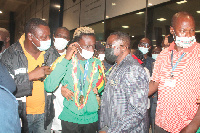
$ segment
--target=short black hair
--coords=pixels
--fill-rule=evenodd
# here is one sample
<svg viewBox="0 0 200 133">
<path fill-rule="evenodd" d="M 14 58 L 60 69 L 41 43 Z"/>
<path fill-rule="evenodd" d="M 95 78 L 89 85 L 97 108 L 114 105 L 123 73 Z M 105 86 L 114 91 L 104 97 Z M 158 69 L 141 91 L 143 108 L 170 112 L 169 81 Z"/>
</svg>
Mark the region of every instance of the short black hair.
<svg viewBox="0 0 200 133">
<path fill-rule="evenodd" d="M 56 30 L 54 32 L 54 36 L 55 34 L 55 33 L 58 29 L 62 29 L 67 31 L 70 32 L 66 27 L 60 27 L 56 28 Z"/>
<path fill-rule="evenodd" d="M 109 35 L 113 35 L 117 36 L 118 41 L 119 40 L 122 40 L 123 42 L 127 42 L 125 43 L 127 44 L 129 49 L 130 49 L 130 36 L 126 33 L 120 31 L 114 32 Z"/>
<path fill-rule="evenodd" d="M 25 36 L 29 33 L 34 33 L 36 28 L 40 25 L 47 26 L 49 25 L 46 23 L 46 22 L 39 18 L 30 18 L 32 19 L 28 20 L 24 28 L 25 32 Z"/>
</svg>

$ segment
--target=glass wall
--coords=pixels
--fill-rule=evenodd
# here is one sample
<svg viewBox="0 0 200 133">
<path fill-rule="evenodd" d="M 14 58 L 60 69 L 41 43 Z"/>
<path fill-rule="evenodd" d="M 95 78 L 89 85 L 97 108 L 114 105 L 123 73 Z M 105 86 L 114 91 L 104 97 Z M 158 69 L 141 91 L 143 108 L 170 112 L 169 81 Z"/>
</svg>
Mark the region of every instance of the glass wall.
<svg viewBox="0 0 200 133">
<path fill-rule="evenodd" d="M 199 0 L 175 0 L 167 2 L 154 6 L 152 6 L 148 7 L 147 16 L 148 16 L 147 21 L 147 28 L 146 35 L 152 42 L 152 46 L 157 46 L 155 45 L 161 46 L 162 41 L 164 38 L 164 36 L 169 34 L 169 29 L 171 25 L 171 19 L 174 14 L 181 11 L 185 11 L 188 12 L 193 15 L 194 18 L 196 22 L 196 33 L 197 41 L 200 42 L 200 4 Z M 107 18 L 104 24 L 101 22 L 89 25 L 90 27 L 94 28 L 95 31 L 97 36 L 97 40 L 102 40 L 103 35 L 104 36 L 103 40 L 105 41 L 109 34 L 115 31 L 120 31 L 125 32 L 129 34 L 131 38 L 131 43 L 133 46 L 133 48 L 137 48 L 138 43 L 141 38 L 145 37 L 145 9 L 144 9 L 137 11 L 123 15 L 112 18 Z"/>
</svg>

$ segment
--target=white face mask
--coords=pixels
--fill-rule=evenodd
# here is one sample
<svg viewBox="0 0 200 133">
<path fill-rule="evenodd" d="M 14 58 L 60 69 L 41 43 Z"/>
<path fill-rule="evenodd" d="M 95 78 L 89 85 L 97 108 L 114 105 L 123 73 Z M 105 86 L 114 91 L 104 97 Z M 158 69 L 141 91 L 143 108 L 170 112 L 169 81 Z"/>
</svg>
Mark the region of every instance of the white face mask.
<svg viewBox="0 0 200 133">
<path fill-rule="evenodd" d="M 148 53 L 149 51 L 148 52 L 149 48 L 139 47 L 137 48 L 144 54 Z"/>
<path fill-rule="evenodd" d="M 32 42 L 37 48 L 38 50 L 43 51 L 44 51 L 50 48 L 51 44 L 51 39 L 46 41 L 39 41 L 39 39 L 38 39 L 32 34 L 40 43 L 40 47 L 38 47 Z"/>
<path fill-rule="evenodd" d="M 81 47 L 78 43 L 78 45 L 79 45 L 82 50 L 82 52 L 81 52 L 78 50 L 81 56 L 86 59 L 91 59 L 89 58 L 93 57 L 94 52 L 88 51 L 82 48 Z"/>
<path fill-rule="evenodd" d="M 105 56 L 105 54 L 99 54 L 98 58 L 102 61 L 104 60 Z"/>
<path fill-rule="evenodd" d="M 175 40 L 175 44 L 179 47 L 184 48 L 188 48 L 192 46 L 196 41 L 196 40 L 195 36 L 189 37 L 180 37 L 176 36 Z"/>
<path fill-rule="evenodd" d="M 152 54 L 152 57 L 155 61 L 156 59 L 159 54 Z"/>
<path fill-rule="evenodd" d="M 55 39 L 54 44 L 54 45 L 57 50 L 61 50 L 65 49 L 69 41 L 65 40 L 67 39 L 61 38 L 53 38 Z"/>
</svg>

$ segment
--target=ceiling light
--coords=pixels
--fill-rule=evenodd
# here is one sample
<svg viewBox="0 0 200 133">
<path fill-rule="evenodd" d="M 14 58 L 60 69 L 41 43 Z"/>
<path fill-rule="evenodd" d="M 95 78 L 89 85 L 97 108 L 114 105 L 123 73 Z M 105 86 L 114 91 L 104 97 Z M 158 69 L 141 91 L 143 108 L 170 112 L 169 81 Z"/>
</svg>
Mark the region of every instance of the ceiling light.
<svg viewBox="0 0 200 133">
<path fill-rule="evenodd" d="M 43 18 L 42 20 L 47 20 Z"/>
<path fill-rule="evenodd" d="M 56 5 L 53 7 L 60 8 L 60 5 Z"/>
<path fill-rule="evenodd" d="M 117 3 L 112 3 L 112 6 L 115 6 L 116 4 Z"/>
<path fill-rule="evenodd" d="M 200 30 L 194 32 L 199 33 L 200 33 Z"/>
<path fill-rule="evenodd" d="M 154 4 L 150 3 L 147 5 L 151 6 Z"/>
<path fill-rule="evenodd" d="M 138 14 L 143 14 L 145 12 L 137 12 L 139 13 L 135 13 Z"/>
<path fill-rule="evenodd" d="M 161 35 L 164 36 L 166 35 Z"/>
<path fill-rule="evenodd" d="M 167 19 L 163 18 L 160 18 L 156 20 L 160 21 L 165 21 Z"/>
<path fill-rule="evenodd" d="M 155 42 L 157 40 L 151 40 Z"/>
<path fill-rule="evenodd" d="M 3 13 L 1 10 L 0 13 Z"/>
<path fill-rule="evenodd" d="M 200 11 L 195 11 L 198 13 L 200 13 Z"/>
<path fill-rule="evenodd" d="M 175 3 L 179 4 L 182 4 L 187 2 L 187 0 L 183 0 Z"/>
<path fill-rule="evenodd" d="M 103 21 L 102 23 L 104 23 Z"/>
<path fill-rule="evenodd" d="M 132 37 L 134 37 L 133 35 Z"/>
<path fill-rule="evenodd" d="M 122 28 L 129 28 L 129 26 L 122 26 Z"/>
</svg>

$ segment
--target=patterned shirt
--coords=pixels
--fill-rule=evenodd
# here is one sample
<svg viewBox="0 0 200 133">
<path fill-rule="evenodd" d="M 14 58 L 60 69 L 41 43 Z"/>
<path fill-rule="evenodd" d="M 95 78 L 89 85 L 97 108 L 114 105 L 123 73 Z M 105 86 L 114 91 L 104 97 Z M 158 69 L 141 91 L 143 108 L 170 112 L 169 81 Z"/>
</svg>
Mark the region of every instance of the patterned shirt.
<svg viewBox="0 0 200 133">
<path fill-rule="evenodd" d="M 103 92 L 101 108 L 100 125 L 101 129 L 105 129 L 105 127 L 108 127 L 108 133 L 116 133 L 120 132 L 121 133 L 147 133 L 147 119 L 146 121 L 147 113 L 147 108 L 148 82 L 148 77 L 143 67 L 139 64 L 137 60 L 133 59 L 129 53 L 122 61 L 118 66 L 115 64 L 110 72 L 110 73 L 104 92 Z"/>
<path fill-rule="evenodd" d="M 195 115 L 198 109 L 198 105 L 196 104 L 196 100 L 198 97 L 200 86 L 200 45 L 196 43 L 191 46 L 191 47 L 178 52 L 174 48 L 175 44 L 173 42 L 169 48 L 164 49 L 161 53 L 157 58 L 154 69 L 153 73 L 152 80 L 159 83 L 158 90 L 158 98 L 156 114 L 156 119 L 155 121 L 158 126 L 169 132 L 176 133 L 180 132 L 181 130 L 191 122 Z M 171 52 L 173 49 L 173 67 L 177 61 L 184 52 L 186 52 L 185 56 L 181 60 L 173 72 L 173 84 L 171 85 L 168 84 L 170 80 L 170 75 L 172 70 L 171 61 Z"/>
</svg>

